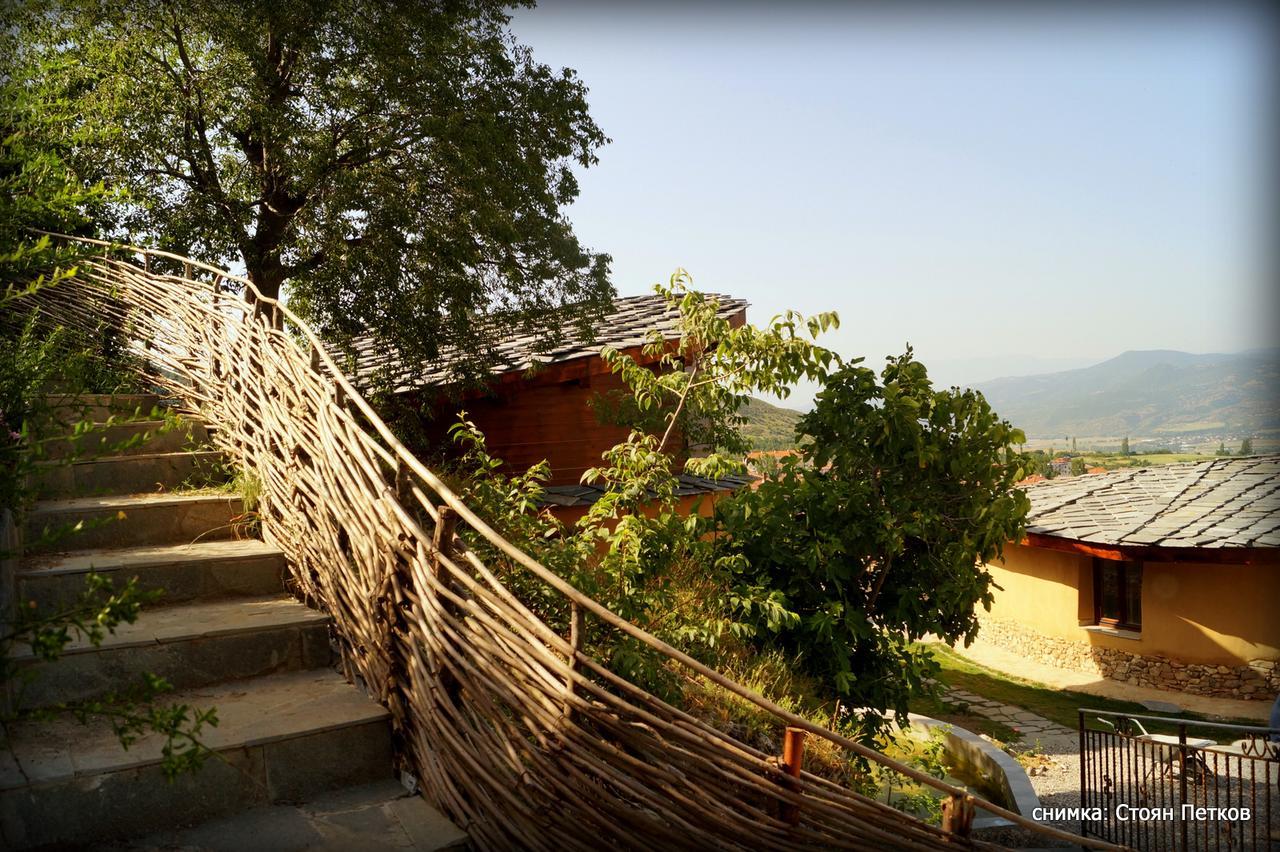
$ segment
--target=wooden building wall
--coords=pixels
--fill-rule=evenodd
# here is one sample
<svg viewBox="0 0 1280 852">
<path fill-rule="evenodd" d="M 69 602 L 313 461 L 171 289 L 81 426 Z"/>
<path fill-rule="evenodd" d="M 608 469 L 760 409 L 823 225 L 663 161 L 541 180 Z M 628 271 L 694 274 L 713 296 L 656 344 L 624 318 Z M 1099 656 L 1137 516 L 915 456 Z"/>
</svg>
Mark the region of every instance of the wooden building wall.
<svg viewBox="0 0 1280 852">
<path fill-rule="evenodd" d="M 586 379 L 530 386 L 516 385 L 489 396 L 467 400 L 454 406 L 466 410 L 468 416 L 486 436 L 490 453 L 504 460 L 514 469 L 523 470 L 546 458 L 551 466 L 550 485 L 576 484 L 585 470 L 600 464 L 602 452 L 625 440 L 631 431 L 626 427 L 600 423 L 590 402 L 594 394 L 625 387 L 620 379 L 612 374 Z"/>
</svg>

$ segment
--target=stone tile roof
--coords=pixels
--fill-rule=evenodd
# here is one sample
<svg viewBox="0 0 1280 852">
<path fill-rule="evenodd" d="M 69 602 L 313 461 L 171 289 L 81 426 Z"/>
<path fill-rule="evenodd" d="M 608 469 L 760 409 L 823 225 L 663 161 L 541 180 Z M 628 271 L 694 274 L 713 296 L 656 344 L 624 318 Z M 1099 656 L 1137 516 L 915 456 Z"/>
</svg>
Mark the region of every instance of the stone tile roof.
<svg viewBox="0 0 1280 852">
<path fill-rule="evenodd" d="M 1226 458 L 1041 481 L 1025 489 L 1031 503 L 1028 532 L 1100 544 L 1199 548 L 1280 547 L 1280 454 L 1237 458 Z"/>
<path fill-rule="evenodd" d="M 561 326 L 558 344 L 546 351 L 540 336 L 523 334 L 501 341 L 496 348 L 494 376 L 596 355 L 605 344 L 620 349 L 644 345 L 649 330 L 656 329 L 669 339 L 678 337 L 678 312 L 670 308 L 663 296 L 654 295 L 617 298 L 611 309 L 584 335 L 576 322 L 566 321 Z M 355 357 L 354 366 L 348 371 L 358 386 L 367 386 L 378 371 L 387 370 L 397 392 L 446 383 L 454 379 L 453 368 L 461 359 L 457 350 L 443 352 L 437 361 L 413 369 L 399 362 L 398 354 L 371 335 L 360 335 L 351 342 Z M 722 294 L 705 294 L 708 298 L 719 299 L 719 316 L 729 318 L 745 310 L 750 305 L 747 301 Z M 340 364 L 346 363 L 345 354 L 334 348 L 334 354 Z"/>
<path fill-rule="evenodd" d="M 676 492 L 677 497 L 733 491 L 750 484 L 756 477 L 745 475 L 728 475 L 715 480 L 686 474 L 679 474 Z M 598 500 L 605 492 L 604 488 L 593 485 L 570 485 L 550 486 L 543 490 L 543 505 L 558 507 L 570 507 L 589 506 Z"/>
</svg>

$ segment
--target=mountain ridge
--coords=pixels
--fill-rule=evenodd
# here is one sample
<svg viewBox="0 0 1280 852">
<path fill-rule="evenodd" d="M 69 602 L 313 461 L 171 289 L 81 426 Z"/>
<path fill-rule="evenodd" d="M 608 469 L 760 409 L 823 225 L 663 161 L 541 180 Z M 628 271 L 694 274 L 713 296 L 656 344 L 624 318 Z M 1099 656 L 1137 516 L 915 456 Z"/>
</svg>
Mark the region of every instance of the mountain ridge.
<svg viewBox="0 0 1280 852">
<path fill-rule="evenodd" d="M 1093 366 L 1051 373 L 1006 377 L 973 383 L 973 388 L 982 392 L 994 409 L 1032 437 L 1050 437 L 1059 435 L 1112 436 L 1135 434 L 1191 434 L 1217 431 L 1256 432 L 1280 429 L 1280 348 L 1264 348 L 1235 353 L 1189 353 L 1176 350 L 1129 350 Z"/>
</svg>

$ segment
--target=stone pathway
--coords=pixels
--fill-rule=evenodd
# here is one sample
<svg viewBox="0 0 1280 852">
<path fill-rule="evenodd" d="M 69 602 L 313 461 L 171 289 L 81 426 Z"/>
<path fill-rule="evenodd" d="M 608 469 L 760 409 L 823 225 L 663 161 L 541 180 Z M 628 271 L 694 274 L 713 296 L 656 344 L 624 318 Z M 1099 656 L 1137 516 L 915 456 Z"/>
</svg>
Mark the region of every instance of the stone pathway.
<svg viewBox="0 0 1280 852">
<path fill-rule="evenodd" d="M 1033 744 L 1038 740 L 1043 742 L 1051 738 L 1064 744 L 1078 741 L 1078 732 L 1017 706 L 1002 703 L 959 688 L 948 688 L 945 694 L 949 702 L 967 705 L 972 712 L 1012 728 L 1022 735 L 1023 744 Z"/>
</svg>

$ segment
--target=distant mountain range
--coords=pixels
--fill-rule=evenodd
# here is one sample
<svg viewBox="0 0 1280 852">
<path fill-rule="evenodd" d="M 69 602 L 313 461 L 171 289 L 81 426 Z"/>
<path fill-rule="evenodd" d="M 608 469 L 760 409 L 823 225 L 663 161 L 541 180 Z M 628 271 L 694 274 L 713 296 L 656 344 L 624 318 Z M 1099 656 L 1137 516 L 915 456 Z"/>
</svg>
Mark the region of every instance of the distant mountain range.
<svg viewBox="0 0 1280 852">
<path fill-rule="evenodd" d="M 1222 433 L 1255 433 L 1280 429 L 1280 348 L 1229 354 L 1193 354 L 1170 350 L 1130 351 L 1093 366 L 1046 374 L 1001 378 L 975 384 L 998 414 L 1023 430 L 1029 437 L 1159 435 Z"/>
</svg>

